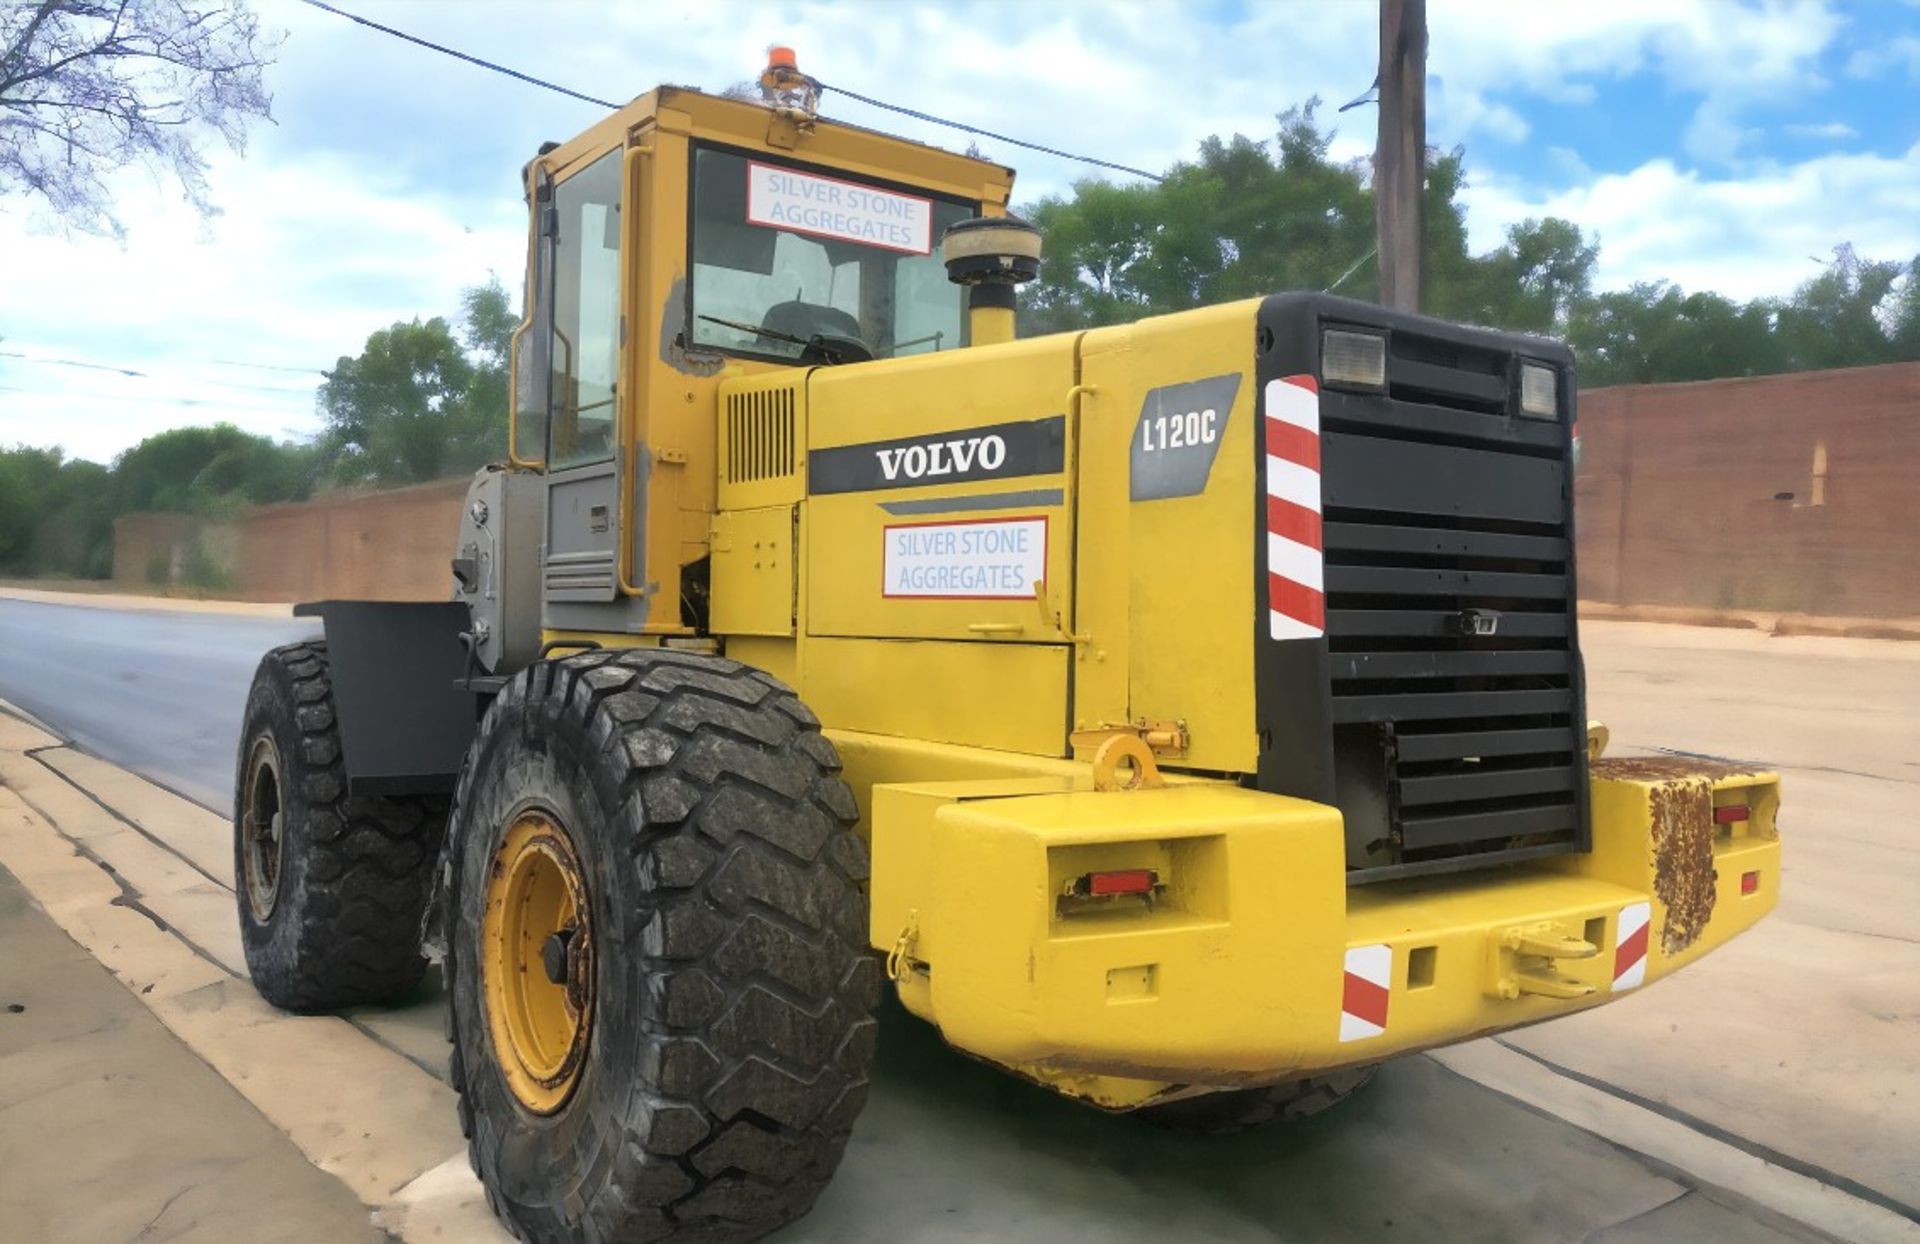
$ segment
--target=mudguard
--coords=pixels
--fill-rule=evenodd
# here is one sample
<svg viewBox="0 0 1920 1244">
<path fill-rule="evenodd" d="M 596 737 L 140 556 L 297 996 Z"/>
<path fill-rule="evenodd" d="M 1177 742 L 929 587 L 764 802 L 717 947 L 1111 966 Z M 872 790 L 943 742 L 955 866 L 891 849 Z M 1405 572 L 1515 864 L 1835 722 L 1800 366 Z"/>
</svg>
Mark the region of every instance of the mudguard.
<svg viewBox="0 0 1920 1244">
<path fill-rule="evenodd" d="M 350 794 L 374 796 L 451 793 L 482 708 L 477 694 L 461 685 L 468 663 L 462 633 L 469 629 L 469 610 L 460 602 L 323 601 L 296 605 L 295 616 L 321 618 L 327 642 L 333 694 Z"/>
</svg>

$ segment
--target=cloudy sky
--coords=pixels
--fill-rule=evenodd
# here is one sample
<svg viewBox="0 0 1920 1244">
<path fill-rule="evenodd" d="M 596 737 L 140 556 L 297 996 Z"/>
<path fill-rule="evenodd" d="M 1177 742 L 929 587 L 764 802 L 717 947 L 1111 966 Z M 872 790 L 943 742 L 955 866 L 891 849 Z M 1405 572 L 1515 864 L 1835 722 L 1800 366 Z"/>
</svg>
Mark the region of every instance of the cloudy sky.
<svg viewBox="0 0 1920 1244">
<path fill-rule="evenodd" d="M 312 435 L 317 374 L 392 320 L 453 312 L 461 289 L 496 275 L 516 291 L 524 236 L 516 173 L 542 140 L 568 138 L 602 111 L 400 42 L 291 0 L 259 0 L 258 9 L 285 36 L 268 79 L 277 123 L 257 129 L 244 156 L 217 152 L 210 181 L 222 215 L 201 221 L 171 185 L 134 172 L 117 183 L 126 243 L 62 234 L 18 198 L 0 198 L 0 440 L 52 445 L 99 461 L 166 427 L 223 420 L 281 438 Z M 1564 215 L 1600 238 L 1603 289 L 1660 277 L 1742 298 L 1790 292 L 1841 241 L 1872 257 L 1908 260 L 1920 242 L 1920 0 L 1610 0 L 1603 4 L 1438 0 L 1431 6 L 1429 142 L 1467 150 L 1469 225 L 1476 250 L 1496 247 L 1506 226 L 1529 215 Z M 626 99 L 664 80 L 716 90 L 754 75 L 770 42 L 791 43 L 821 81 L 1033 140 L 1156 170 L 1188 155 L 1207 134 L 1270 135 L 1274 113 L 1317 94 L 1333 106 L 1362 92 L 1373 78 L 1377 16 L 1373 0 L 1223 3 L 693 3 L 688 0 L 338 0 L 341 7 L 607 99 Z M 1098 170 L 981 140 L 985 154 L 1021 169 L 1018 199 L 1059 191 Z M 826 114 L 960 149 L 968 137 L 827 95 Z M 1373 109 L 1338 117 L 1337 156 L 1371 149 Z"/>
</svg>

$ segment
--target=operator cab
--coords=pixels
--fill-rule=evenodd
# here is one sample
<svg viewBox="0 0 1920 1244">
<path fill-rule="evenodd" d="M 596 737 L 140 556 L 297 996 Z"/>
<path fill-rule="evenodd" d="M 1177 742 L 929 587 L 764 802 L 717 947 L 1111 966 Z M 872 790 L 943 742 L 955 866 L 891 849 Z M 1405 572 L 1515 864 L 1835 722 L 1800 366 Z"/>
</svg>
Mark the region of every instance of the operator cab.
<svg viewBox="0 0 1920 1244">
<path fill-rule="evenodd" d="M 1004 214 L 1013 172 L 998 165 L 814 117 L 817 87 L 776 50 L 759 104 L 663 86 L 571 141 L 544 149 L 525 170 L 530 222 L 524 320 L 514 337 L 510 469 L 481 478 L 461 538 L 462 557 L 538 567 L 539 619 L 513 621 L 479 575 L 460 592 L 472 608 L 497 614 L 484 629 L 516 640 L 477 643 L 479 663 L 492 674 L 522 665 L 553 632 L 692 637 L 702 629 L 709 517 L 714 509 L 717 394 L 721 383 L 779 369 L 840 366 L 930 355 L 974 344 L 983 334 L 969 314 L 968 288 L 951 280 L 939 250 L 942 236 L 960 222 Z"/>
</svg>

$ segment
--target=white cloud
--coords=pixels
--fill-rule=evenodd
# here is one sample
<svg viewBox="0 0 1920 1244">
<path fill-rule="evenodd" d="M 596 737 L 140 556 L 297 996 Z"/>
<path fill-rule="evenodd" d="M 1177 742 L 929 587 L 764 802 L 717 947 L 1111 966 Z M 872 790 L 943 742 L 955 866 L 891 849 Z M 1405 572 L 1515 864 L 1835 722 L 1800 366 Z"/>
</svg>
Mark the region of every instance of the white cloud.
<svg viewBox="0 0 1920 1244">
<path fill-rule="evenodd" d="M 265 367 L 329 368 L 339 355 L 356 353 L 369 332 L 394 320 L 455 310 L 459 290 L 499 271 L 511 286 L 523 243 L 520 209 L 509 200 L 490 218 L 468 227 L 446 211 L 368 182 L 366 171 L 322 159 L 303 164 L 269 164 L 219 156 L 212 176 L 226 212 L 205 223 L 175 194 L 136 174 L 117 179 L 120 203 L 133 227 L 124 249 L 107 239 L 31 231 L 16 217 L 0 217 L 0 255 L 7 256 L 0 292 L 0 348 L 30 357 L 1 359 L 0 443 L 60 444 L 74 455 L 102 460 L 143 437 L 182 423 L 227 420 L 255 432 L 282 437 L 314 432 L 314 376 Z M 47 362 L 54 357 L 138 371 L 137 377 Z"/>
<path fill-rule="evenodd" d="M 215 359 L 323 368 L 393 319 L 455 312 L 458 291 L 494 271 L 516 288 L 523 244 L 517 173 L 543 139 L 563 139 L 601 118 L 602 109 L 510 81 L 287 0 L 260 0 L 264 17 L 290 31 L 269 79 L 280 124 L 258 130 L 246 159 L 216 157 L 210 181 L 224 215 L 204 227 L 169 189 L 136 174 L 121 182 L 128 246 L 27 231 L 6 201 L 0 219 L 0 348 L 133 366 L 150 374 L 143 380 L 0 357 L 0 443 L 26 439 L 103 457 L 164 426 L 221 417 L 276 436 L 315 429 L 310 376 L 232 367 Z M 607 99 L 625 100 L 665 80 L 716 90 L 752 77 L 772 42 L 796 45 L 802 66 L 827 82 L 1001 132 L 1156 170 L 1189 156 L 1207 134 L 1271 137 L 1274 114 L 1315 94 L 1328 101 L 1335 159 L 1370 152 L 1376 111 L 1331 112 L 1373 79 L 1377 17 L 1373 3 L 1246 5 L 1225 15 L 1176 3 L 934 4 L 653 2 L 643 5 L 457 5 L 358 0 L 367 16 Z M 1492 152 L 1537 140 L 1528 101 L 1603 107 L 1605 90 L 1667 90 L 1694 148 L 1716 154 L 1751 151 L 1754 110 L 1817 89 L 1816 64 L 1843 20 L 1817 0 L 1733 5 L 1722 0 L 1625 0 L 1571 5 L 1519 0 L 1431 5 L 1430 141 Z M 1804 258 L 1850 237 L 1868 254 L 1913 251 L 1914 158 L 1742 167 L 1743 179 L 1687 172 L 1664 160 L 1597 181 L 1577 150 L 1558 147 L 1543 162 L 1576 188 L 1549 197 L 1476 168 L 1467 196 L 1477 246 L 1493 246 L 1512 220 L 1553 211 L 1604 233 L 1604 280 L 1666 275 L 1731 292 L 1777 293 L 1808 273 Z M 981 137 L 986 155 L 1019 168 L 1022 203 L 1099 172 Z M 957 150 L 969 136 L 828 94 L 828 115 Z"/>
<path fill-rule="evenodd" d="M 30 230 L 9 200 L 0 220 L 0 349 L 128 366 L 148 374 L 140 379 L 0 356 L 0 443 L 61 444 L 73 454 L 102 459 L 167 426 L 224 419 L 279 437 L 317 431 L 312 376 L 231 367 L 214 359 L 319 368 L 359 349 L 368 333 L 396 319 L 454 313 L 459 290 L 495 272 L 517 289 L 525 224 L 516 178 L 543 139 L 564 139 L 604 116 L 603 109 L 522 85 L 286 0 L 265 0 L 262 15 L 290 33 L 269 76 L 279 124 L 256 131 L 246 159 L 216 153 L 209 181 L 223 215 L 203 223 L 166 187 L 136 171 L 115 181 L 128 244 Z M 1301 41 L 1297 11 L 1257 5 L 1226 32 L 1173 5 L 943 8 L 816 4 L 710 5 L 691 0 L 619 6 L 488 6 L 480 22 L 463 6 L 362 2 L 366 16 L 606 99 L 625 100 L 665 80 L 717 90 L 754 76 L 771 42 L 796 44 L 804 67 L 824 81 L 1003 132 L 1155 170 L 1193 154 L 1199 138 L 1215 133 L 1270 137 L 1275 113 L 1315 93 L 1347 99 L 1373 75 L 1373 14 L 1347 5 L 1316 18 L 1314 43 Z M 986 155 L 1021 168 L 1020 200 L 1062 190 L 1094 169 L 979 138 Z M 827 114 L 958 150 L 970 137 L 828 94 Z M 1371 148 L 1372 113 L 1340 121 L 1346 130 L 1334 149 L 1349 156 Z"/>
<path fill-rule="evenodd" d="M 1591 103 L 1594 80 L 1622 80 L 1647 71 L 1657 75 L 1671 91 L 1700 98 L 1686 131 L 1686 148 L 1697 159 L 1718 163 L 1735 157 L 1754 133 L 1741 117 L 1753 105 L 1780 100 L 1785 92 L 1815 89 L 1819 56 L 1841 31 L 1844 19 L 1824 0 L 1767 0 L 1755 6 L 1720 0 L 1613 0 L 1604 4 L 1545 4 L 1523 0 L 1463 0 L 1430 8 L 1430 60 L 1445 70 L 1460 121 L 1478 117 L 1494 96 L 1523 94 L 1566 104 Z"/>
<path fill-rule="evenodd" d="M 1784 127 L 1786 133 L 1797 137 L 1839 140 L 1857 138 L 1859 133 L 1853 126 L 1837 121 L 1821 123 L 1805 123 L 1789 124 Z"/>
<path fill-rule="evenodd" d="M 1909 81 L 1920 82 L 1920 35 L 1899 35 L 1880 47 L 1860 49 L 1850 56 L 1844 71 L 1850 77 L 1860 79 L 1876 78 L 1892 70 L 1899 69 Z"/>
<path fill-rule="evenodd" d="M 1899 156 L 1837 152 L 1794 164 L 1774 164 L 1736 176 L 1710 177 L 1661 159 L 1554 194 L 1539 197 L 1494 178 L 1479 178 L 1464 191 L 1473 246 L 1484 249 L 1499 245 L 1507 226 L 1526 218 L 1552 215 L 1568 218 L 1602 241 L 1596 285 L 1617 289 L 1640 280 L 1670 279 L 1689 289 L 1712 289 L 1737 299 L 1786 294 L 1818 271 L 1818 260 L 1840 242 L 1852 242 L 1864 256 L 1906 261 L 1920 246 L 1912 205 L 1920 199 L 1920 143 Z"/>
<path fill-rule="evenodd" d="M 1471 91 L 1454 94 L 1447 89 L 1444 79 L 1435 74 L 1429 97 L 1432 110 L 1446 121 L 1446 128 L 1460 135 L 1484 135 L 1505 143 L 1516 144 L 1525 141 L 1531 132 L 1529 124 L 1510 106 L 1487 97 L 1484 93 Z"/>
</svg>

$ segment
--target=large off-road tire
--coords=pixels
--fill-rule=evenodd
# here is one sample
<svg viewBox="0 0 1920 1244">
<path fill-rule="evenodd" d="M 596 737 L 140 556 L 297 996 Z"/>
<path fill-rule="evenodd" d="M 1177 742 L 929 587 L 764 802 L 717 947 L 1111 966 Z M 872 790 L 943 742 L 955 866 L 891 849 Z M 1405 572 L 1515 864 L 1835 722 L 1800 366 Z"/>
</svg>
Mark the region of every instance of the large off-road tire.
<svg viewBox="0 0 1920 1244">
<path fill-rule="evenodd" d="M 1143 1120 L 1164 1128 L 1196 1134 L 1221 1135 L 1244 1132 L 1273 1123 L 1298 1121 L 1322 1113 L 1350 1097 L 1371 1081 L 1377 1069 L 1375 1064 L 1257 1088 L 1214 1093 L 1144 1108 L 1135 1113 Z"/>
<path fill-rule="evenodd" d="M 274 649 L 261 658 L 247 702 L 238 756 L 234 818 L 235 886 L 245 959 L 260 995 L 281 1008 L 304 1012 L 395 1000 L 417 988 L 427 964 L 421 949 L 422 926 L 446 818 L 446 800 L 438 798 L 369 798 L 348 795 L 324 642 L 305 642 Z"/>
<path fill-rule="evenodd" d="M 832 1176 L 867 1093 L 880 973 L 866 946 L 865 847 L 852 830 L 857 811 L 834 749 L 793 692 L 771 676 L 719 657 L 650 649 L 588 653 L 536 664 L 507 683 L 487 713 L 463 771 L 453 811 L 448 909 L 452 1076 L 473 1165 L 497 1214 L 525 1241 L 751 1240 L 805 1213 Z"/>
</svg>

